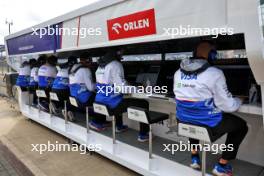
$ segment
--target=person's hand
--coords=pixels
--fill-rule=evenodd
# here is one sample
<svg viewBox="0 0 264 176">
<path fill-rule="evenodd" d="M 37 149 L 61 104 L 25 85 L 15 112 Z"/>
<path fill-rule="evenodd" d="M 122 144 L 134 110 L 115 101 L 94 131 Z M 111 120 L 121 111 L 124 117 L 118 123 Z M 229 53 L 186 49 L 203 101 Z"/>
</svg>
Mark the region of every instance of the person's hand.
<svg viewBox="0 0 264 176">
<path fill-rule="evenodd" d="M 246 100 L 248 98 L 245 96 L 237 96 L 237 98 L 239 98 L 243 104 Z"/>
<path fill-rule="evenodd" d="M 242 104 L 245 102 L 245 98 L 241 97 L 239 99 L 241 100 Z"/>
</svg>

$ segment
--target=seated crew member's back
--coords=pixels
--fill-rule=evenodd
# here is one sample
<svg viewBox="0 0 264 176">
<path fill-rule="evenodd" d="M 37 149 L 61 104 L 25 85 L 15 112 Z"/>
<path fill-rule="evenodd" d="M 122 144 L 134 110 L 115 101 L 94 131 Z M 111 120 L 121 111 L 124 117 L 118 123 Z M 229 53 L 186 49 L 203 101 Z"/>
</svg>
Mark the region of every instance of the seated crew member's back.
<svg viewBox="0 0 264 176">
<path fill-rule="evenodd" d="M 56 94 L 59 100 L 60 101 L 53 101 L 50 103 L 51 109 L 54 114 L 59 114 L 60 108 L 62 108 L 64 107 L 64 103 L 65 99 L 67 101 L 69 97 L 69 65 L 70 67 L 68 59 L 61 59 L 59 64 L 58 62 L 58 65 L 59 69 L 56 77 L 53 83 L 52 88 L 52 92 Z"/>
<path fill-rule="evenodd" d="M 38 65 L 38 61 L 35 59 L 30 59 L 29 63 L 30 63 L 31 72 L 30 75 L 29 88 L 30 92 L 33 96 L 33 98 L 32 105 L 36 105 L 37 103 L 36 88 L 37 90 L 38 84 L 38 69 L 39 69 Z"/>
<path fill-rule="evenodd" d="M 34 93 L 35 91 L 38 87 L 38 71 L 40 67 L 41 66 L 45 64 L 46 62 L 46 55 L 41 55 L 36 62 L 34 61 L 32 61 L 31 68 L 30 82 L 29 84 L 30 88 Z"/>
<path fill-rule="evenodd" d="M 57 61 L 57 58 L 54 56 L 49 56 L 47 59 L 46 63 L 39 68 L 38 73 L 38 85 L 40 89 L 44 89 L 47 90 L 51 89 L 52 86 L 57 74 L 57 70 L 55 65 Z"/>
<path fill-rule="evenodd" d="M 213 174 L 219 176 L 228 176 L 232 175 L 232 167 L 228 163 L 229 160 L 235 159 L 240 145 L 244 138 L 248 130 L 246 122 L 242 119 L 234 115 L 223 113 L 224 112 L 230 113 L 238 110 L 242 101 L 237 98 L 233 98 L 231 93 L 228 90 L 225 77 L 223 73 L 220 69 L 210 66 L 209 61 L 216 58 L 217 53 L 213 44 L 209 41 L 202 41 L 197 47 L 194 58 L 190 59 L 186 59 L 181 62 L 180 69 L 174 74 L 174 90 L 176 101 L 176 114 L 178 119 L 182 122 L 199 125 L 206 126 L 211 129 L 216 137 L 220 137 L 226 133 L 228 133 L 226 143 L 226 145 L 233 145 L 234 149 L 233 151 L 224 151 L 219 161 L 215 166 L 213 170 Z M 192 160 L 191 167 L 195 169 L 200 169 L 200 160 L 198 152 L 194 149 L 192 149 Z M 199 144 L 199 140 L 190 139 L 190 144 Z"/>
<path fill-rule="evenodd" d="M 76 99 L 78 104 L 78 111 L 80 111 L 85 112 L 85 108 L 88 106 L 92 106 L 92 104 L 94 101 L 95 94 L 94 89 L 95 91 L 95 86 L 90 68 L 92 63 L 92 59 L 87 52 L 85 52 L 80 55 L 80 63 L 77 63 L 72 66 L 70 70 L 69 76 L 70 90 L 70 95 Z M 75 116 L 74 114 L 76 113 L 77 109 L 72 107 L 70 111 L 68 111 L 68 115 L 71 121 L 75 120 Z M 92 111 L 91 112 L 89 108 L 89 113 L 90 119 L 94 118 L 91 116 L 95 116 Z"/>
<path fill-rule="evenodd" d="M 35 91 L 38 85 L 38 69 L 39 69 L 37 60 L 33 59 L 31 59 L 30 62 L 30 66 L 31 70 L 30 77 L 29 86 L 31 91 Z"/>
<path fill-rule="evenodd" d="M 184 69 L 191 71 L 192 67 L 194 68 L 194 72 L 196 71 L 195 64 L 200 68 L 208 62 L 205 60 L 186 60 L 181 63 L 181 70 L 178 70 L 175 75 L 174 91 L 176 96 L 177 110 L 177 116 L 180 121 L 200 125 L 204 125 L 212 127 L 216 126 L 222 119 L 222 111 L 227 112 L 232 112 L 237 111 L 241 104 L 241 101 L 237 98 L 233 98 L 227 87 L 225 83 L 225 79 L 224 75 L 222 71 L 214 67 L 209 67 L 204 71 L 198 74 L 190 74 L 188 75 L 183 72 Z"/>
<path fill-rule="evenodd" d="M 30 66 L 29 62 L 25 61 L 26 62 L 23 62 L 19 70 L 19 74 L 16 81 L 16 85 L 20 87 L 22 91 L 27 91 L 28 85 L 29 87 L 30 75 Z"/>
<path fill-rule="evenodd" d="M 69 89 L 69 80 L 68 67 L 67 63 L 66 63 L 59 65 L 60 69 L 58 71 L 55 79 L 52 86 L 52 90 L 57 92 L 62 91 L 62 92 L 64 91 L 68 91 Z"/>
<path fill-rule="evenodd" d="M 128 129 L 127 125 L 123 125 L 122 113 L 127 111 L 127 108 L 131 106 L 135 106 L 147 109 L 149 109 L 149 105 L 146 100 L 130 98 L 123 98 L 123 93 L 127 92 L 116 92 L 114 91 L 116 87 L 123 87 L 128 86 L 126 79 L 125 81 L 124 70 L 121 61 L 121 54 L 112 51 L 107 53 L 106 55 L 99 60 L 99 66 L 96 72 L 97 92 L 95 100 L 98 103 L 105 104 L 111 109 L 115 110 L 116 124 L 116 132 L 122 132 Z M 138 141 L 143 142 L 148 141 L 148 134 L 149 130 L 148 125 L 144 124 L 145 123 L 140 123 L 140 129 L 138 137 Z M 111 90 L 113 91 L 108 91 Z"/>
<path fill-rule="evenodd" d="M 88 57 L 88 61 L 86 59 L 81 58 L 81 63 L 76 64 L 71 68 L 69 77 L 70 83 L 70 92 L 71 96 L 76 98 L 79 103 L 84 105 L 87 104 L 90 99 L 91 95 L 92 96 L 95 89 L 95 85 L 93 81 L 91 70 L 89 68 L 85 63 L 90 61 Z"/>
<path fill-rule="evenodd" d="M 69 97 L 69 90 L 70 92 L 69 83 L 69 73 L 71 69 L 77 62 L 77 58 L 75 56 L 71 56 L 67 59 L 68 60 L 64 59 L 61 64 L 59 64 L 60 69 L 59 70 L 53 84 L 52 89 L 54 91 L 58 93 L 63 96 L 65 97 Z M 61 94 L 66 94 L 64 95 Z"/>
<path fill-rule="evenodd" d="M 98 67 L 97 71 L 96 72 L 96 78 L 97 86 L 103 88 L 102 91 L 97 91 L 96 100 L 96 102 L 101 103 L 106 105 L 110 108 L 113 109 L 122 102 L 123 98 L 123 96 L 120 92 L 120 94 L 114 94 L 114 92 L 113 91 L 109 93 L 109 95 L 106 94 L 108 86 L 109 88 L 113 86 L 115 84 L 120 86 L 125 85 L 126 85 L 126 81 L 124 78 L 124 72 L 122 64 L 116 60 L 113 60 L 104 67 Z"/>
<path fill-rule="evenodd" d="M 54 81 L 56 77 L 57 71 L 56 67 L 57 57 L 53 56 L 49 56 L 46 60 L 46 63 L 39 68 L 38 73 L 38 85 L 39 89 L 44 90 L 46 90 L 45 91 L 47 98 L 40 98 L 40 105 L 39 103 L 40 108 L 44 110 L 45 111 L 49 111 L 49 94 Z"/>
</svg>

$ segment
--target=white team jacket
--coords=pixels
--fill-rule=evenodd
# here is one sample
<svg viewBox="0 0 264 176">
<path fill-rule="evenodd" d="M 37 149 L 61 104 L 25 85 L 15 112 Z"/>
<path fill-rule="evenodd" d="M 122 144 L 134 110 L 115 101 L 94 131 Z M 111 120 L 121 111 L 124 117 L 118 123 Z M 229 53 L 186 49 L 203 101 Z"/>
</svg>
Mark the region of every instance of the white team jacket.
<svg viewBox="0 0 264 176">
<path fill-rule="evenodd" d="M 231 93 L 228 90 L 225 77 L 222 71 L 219 69 L 211 66 L 204 71 L 196 75 L 194 74 L 184 74 L 180 69 L 175 73 L 174 78 L 174 92 L 176 100 L 177 105 L 176 110 L 177 115 L 180 120 L 192 123 L 205 124 L 205 125 L 214 126 L 221 120 L 222 116 L 222 111 L 227 112 L 233 112 L 238 110 L 241 104 L 241 100 L 237 98 L 233 98 Z M 189 71 L 195 71 L 207 62 L 202 60 L 184 60 L 181 64 L 181 69 Z"/>
</svg>

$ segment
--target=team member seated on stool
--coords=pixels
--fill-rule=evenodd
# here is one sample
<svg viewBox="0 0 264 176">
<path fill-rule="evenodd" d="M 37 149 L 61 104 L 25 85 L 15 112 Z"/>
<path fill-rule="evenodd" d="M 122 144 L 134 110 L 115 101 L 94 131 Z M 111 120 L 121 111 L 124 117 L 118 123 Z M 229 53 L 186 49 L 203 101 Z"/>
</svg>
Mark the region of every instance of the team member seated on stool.
<svg viewBox="0 0 264 176">
<path fill-rule="evenodd" d="M 99 66 L 96 72 L 97 94 L 95 100 L 98 103 L 106 105 L 111 109 L 113 109 L 116 111 L 114 112 L 116 119 L 116 132 L 121 132 L 126 130 L 129 128 L 125 125 L 123 125 L 122 114 L 124 112 L 126 112 L 128 107 L 133 106 L 149 109 L 149 103 L 145 100 L 129 98 L 123 98 L 123 92 L 118 93 L 112 92 L 107 92 L 107 89 L 111 88 L 115 89 L 114 85 L 115 86 L 126 86 L 128 85 L 124 77 L 124 70 L 122 65 L 120 61 L 122 60 L 121 53 L 113 52 L 109 52 L 99 60 Z M 138 137 L 138 141 L 143 142 L 148 141 L 149 135 L 148 137 L 149 129 L 147 124 L 140 123 L 140 131 Z"/>
<path fill-rule="evenodd" d="M 40 102 L 39 107 L 40 105 L 41 109 L 48 112 L 49 110 L 49 93 L 53 84 L 54 79 L 56 78 L 57 72 L 56 66 L 57 58 L 58 57 L 51 55 L 53 56 L 49 56 L 46 60 L 46 63 L 39 68 L 38 73 L 38 86 L 40 90 L 44 90 L 46 94 L 47 98 L 40 98 Z"/>
<path fill-rule="evenodd" d="M 38 86 L 38 74 L 39 64 L 39 60 L 43 59 L 42 58 L 46 59 L 42 56 L 41 55 L 38 59 L 38 61 L 34 59 L 30 59 L 30 62 L 29 60 L 31 71 L 30 76 L 29 89 L 31 94 L 33 94 L 33 100 L 32 104 L 35 105 L 37 105 L 37 103 L 36 90 Z"/>
<path fill-rule="evenodd" d="M 31 71 L 30 72 L 30 79 L 29 84 L 30 90 L 36 90 L 36 89 L 38 85 L 38 63 L 36 59 L 30 59 L 29 62 Z"/>
<path fill-rule="evenodd" d="M 24 61 L 26 62 L 23 62 L 19 70 L 19 74 L 16 81 L 16 85 L 20 87 L 22 91 L 28 91 L 29 82 L 30 78 L 30 65 L 28 61 Z"/>
<path fill-rule="evenodd" d="M 87 52 L 85 52 L 80 55 L 80 63 L 74 64 L 70 71 L 69 77 L 70 87 L 70 95 L 76 99 L 78 104 L 78 112 L 79 111 L 85 112 L 85 108 L 88 106 L 92 106 L 95 96 L 95 85 L 92 77 L 92 73 L 90 69 L 92 63 L 92 59 Z M 74 121 L 75 119 L 74 113 L 77 109 L 76 109 L 72 107 L 72 110 L 68 111 L 68 114 L 69 120 Z M 91 119 L 96 118 L 97 121 L 101 120 L 101 118 L 105 119 L 105 117 L 98 116 L 95 114 L 90 114 L 93 112 L 89 112 L 90 118 Z M 93 130 L 94 129 L 100 131 L 101 129 L 94 126 L 91 121 L 89 124 Z"/>
<path fill-rule="evenodd" d="M 52 92 L 56 93 L 57 97 L 58 97 L 59 101 L 52 101 L 50 105 L 51 105 L 51 109 L 53 113 L 53 114 L 57 115 L 62 107 L 64 107 L 64 101 L 69 99 L 70 92 L 69 87 L 69 66 L 70 68 L 69 61 L 67 60 L 72 59 L 70 60 L 75 60 L 77 63 L 77 58 L 72 56 L 70 56 L 69 59 L 61 59 L 60 62 L 59 64 L 58 62 L 59 69 L 57 75 L 53 83 L 52 90 Z"/>
<path fill-rule="evenodd" d="M 226 145 L 232 144 L 235 150 L 231 151 L 223 151 L 222 156 L 219 161 L 215 166 L 212 173 L 217 176 L 232 176 L 232 168 L 230 164 L 228 164 L 229 161 L 235 159 L 240 145 L 246 135 L 248 130 L 247 123 L 242 119 L 230 113 L 238 110 L 242 102 L 239 98 L 233 98 L 227 87 L 225 77 L 223 73 L 220 69 L 210 66 L 209 62 L 214 59 L 216 59 L 216 52 L 214 44 L 210 41 L 201 41 L 198 45 L 194 54 L 194 58 L 186 59 L 181 62 L 180 69 L 174 74 L 174 91 L 177 105 L 176 112 L 178 120 L 184 123 L 187 123 L 209 127 L 214 136 L 220 137 L 227 133 Z M 200 160 L 198 151 L 192 150 L 192 162 L 191 167 L 195 169 L 200 169 Z M 199 144 L 199 141 L 190 138 L 190 144 Z"/>
</svg>

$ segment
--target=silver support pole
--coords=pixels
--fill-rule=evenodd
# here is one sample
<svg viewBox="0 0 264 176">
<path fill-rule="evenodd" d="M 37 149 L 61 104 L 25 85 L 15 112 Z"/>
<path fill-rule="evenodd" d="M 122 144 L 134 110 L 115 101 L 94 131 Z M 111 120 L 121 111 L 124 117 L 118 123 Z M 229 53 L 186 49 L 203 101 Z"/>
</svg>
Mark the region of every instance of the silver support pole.
<svg viewBox="0 0 264 176">
<path fill-rule="evenodd" d="M 31 108 L 30 95 L 30 91 L 28 87 L 28 104 L 29 108 Z"/>
<path fill-rule="evenodd" d="M 89 109 L 87 105 L 86 110 L 86 123 L 87 133 L 90 133 L 89 120 Z"/>
<path fill-rule="evenodd" d="M 51 99 L 49 97 L 49 108 L 50 118 L 52 118 L 52 117 L 53 113 L 52 115 L 51 104 Z"/>
<path fill-rule="evenodd" d="M 206 152 L 203 148 L 202 150 L 202 176 L 205 176 L 206 174 Z M 204 148 L 205 142 L 202 141 L 201 143 Z"/>
<path fill-rule="evenodd" d="M 67 102 L 68 101 L 64 100 L 64 111 L 65 115 L 64 113 L 65 120 L 65 124 L 68 124 L 68 119 L 67 106 Z"/>
<path fill-rule="evenodd" d="M 153 125 L 149 124 L 149 159 L 150 159 L 154 158 L 152 156 L 152 126 Z"/>
<path fill-rule="evenodd" d="M 40 113 L 40 98 L 38 96 L 38 113 Z"/>
<path fill-rule="evenodd" d="M 116 136 L 115 132 L 116 128 L 116 120 L 115 116 L 112 116 L 112 134 L 113 140 L 113 144 L 116 144 Z"/>
</svg>

